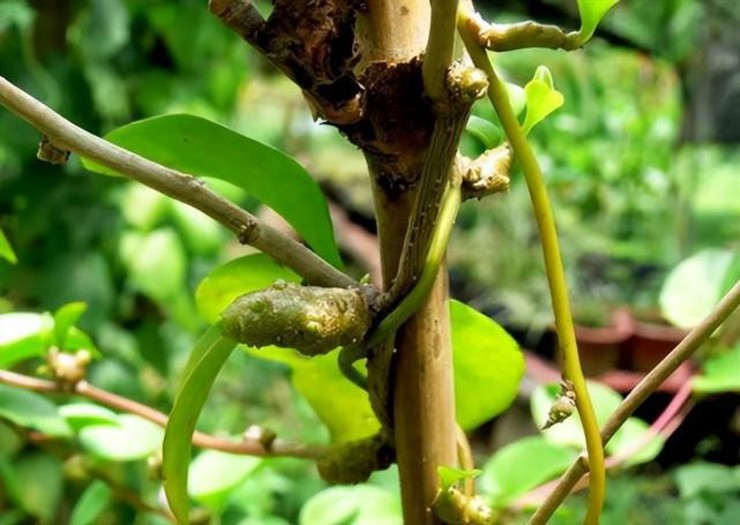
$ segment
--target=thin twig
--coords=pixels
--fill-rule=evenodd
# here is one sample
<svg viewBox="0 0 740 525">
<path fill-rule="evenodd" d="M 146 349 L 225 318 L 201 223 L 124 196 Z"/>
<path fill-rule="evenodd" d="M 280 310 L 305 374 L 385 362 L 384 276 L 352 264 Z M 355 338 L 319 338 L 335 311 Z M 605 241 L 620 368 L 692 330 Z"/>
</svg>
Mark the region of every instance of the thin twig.
<svg viewBox="0 0 740 525">
<path fill-rule="evenodd" d="M 127 413 L 134 414 L 161 427 L 166 427 L 168 419 L 166 415 L 145 405 L 96 387 L 85 381 L 81 381 L 74 385 L 71 390 L 51 381 L 39 379 L 5 370 L 0 370 L 0 383 L 24 389 L 47 394 L 76 395 L 89 399 L 98 403 Z M 196 431 L 192 441 L 193 445 L 200 448 L 217 450 L 234 454 L 267 457 L 283 456 L 307 459 L 319 459 L 325 452 L 324 447 L 289 443 L 277 439 L 268 445 L 257 439 L 244 438 L 240 441 L 232 441 Z"/>
<path fill-rule="evenodd" d="M 607 443 L 621 426 L 648 397 L 685 361 L 705 342 L 719 326 L 740 304 L 740 281 L 738 281 L 708 316 L 696 327 L 654 368 L 645 377 L 629 394 L 610 417 L 601 432 L 603 442 Z M 540 525 L 545 524 L 571 491 L 577 482 L 588 471 L 582 455 L 571 466 L 561 478 L 559 483 L 529 521 L 529 525 Z"/>
<path fill-rule="evenodd" d="M 45 105 L 0 76 L 0 104 L 25 120 L 48 137 L 56 147 L 75 152 L 144 184 L 162 193 L 196 208 L 226 227 L 236 235 L 242 243 L 249 244 L 271 256 L 278 262 L 293 269 L 310 283 L 322 286 L 351 287 L 359 286 L 356 281 L 330 265 L 309 249 L 261 222 L 256 217 L 210 190 L 195 177 L 163 166 L 100 138 L 75 125 Z"/>
</svg>

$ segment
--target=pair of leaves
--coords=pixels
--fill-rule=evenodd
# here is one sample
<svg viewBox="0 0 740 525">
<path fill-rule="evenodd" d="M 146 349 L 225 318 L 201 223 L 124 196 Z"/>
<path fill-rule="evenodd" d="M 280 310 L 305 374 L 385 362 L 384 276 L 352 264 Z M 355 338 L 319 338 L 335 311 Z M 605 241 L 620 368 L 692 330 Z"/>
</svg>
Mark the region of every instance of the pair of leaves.
<svg viewBox="0 0 740 525">
<path fill-rule="evenodd" d="M 168 167 L 196 176 L 222 180 L 241 188 L 284 217 L 320 256 L 335 266 L 342 266 L 336 244 L 326 202 L 318 185 L 296 161 L 275 149 L 202 118 L 181 114 L 157 117 L 132 123 L 117 129 L 106 136 L 107 140 Z M 83 163 L 89 170 L 108 175 L 117 175 L 117 172 L 84 158 Z"/>
<path fill-rule="evenodd" d="M 525 134 L 529 134 L 534 127 L 552 113 L 563 105 L 564 101 L 563 95 L 555 89 L 551 73 L 547 67 L 539 66 L 533 77 L 524 88 L 508 83 L 506 85 L 512 107 L 517 115 L 526 109 L 526 113 L 522 126 Z M 476 116 L 471 116 L 466 126 L 466 131 L 477 139 L 488 149 L 494 148 L 500 144 L 504 136 L 502 129 L 496 124 Z"/>
</svg>

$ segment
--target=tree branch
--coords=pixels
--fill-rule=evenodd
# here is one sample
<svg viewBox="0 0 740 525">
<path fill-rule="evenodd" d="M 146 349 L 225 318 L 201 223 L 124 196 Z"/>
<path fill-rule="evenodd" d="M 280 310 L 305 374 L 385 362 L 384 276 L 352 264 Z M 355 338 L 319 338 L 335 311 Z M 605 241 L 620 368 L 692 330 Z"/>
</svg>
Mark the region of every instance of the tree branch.
<svg viewBox="0 0 740 525">
<path fill-rule="evenodd" d="M 25 120 L 48 137 L 56 147 L 74 152 L 97 162 L 199 210 L 223 225 L 235 234 L 243 244 L 249 244 L 271 256 L 278 262 L 289 267 L 305 278 L 307 282 L 320 286 L 359 287 L 358 283 L 345 274 L 334 268 L 309 249 L 261 222 L 256 217 L 205 187 L 202 182 L 192 176 L 163 166 L 113 144 L 90 133 L 70 122 L 45 105 L 0 76 L 0 104 Z"/>
<path fill-rule="evenodd" d="M 77 395 L 123 412 L 134 414 L 164 428 L 167 424 L 168 416 L 149 407 L 113 393 L 96 387 L 85 381 L 81 381 L 70 387 L 50 381 L 35 378 L 5 370 L 0 370 L 0 383 L 45 394 Z M 233 454 L 267 457 L 283 456 L 315 460 L 323 456 L 325 452 L 324 447 L 287 443 L 280 440 L 267 441 L 256 438 L 245 438 L 239 443 L 196 431 L 193 436 L 192 444 L 200 448 L 217 450 Z"/>
<path fill-rule="evenodd" d="M 712 312 L 679 343 L 629 394 L 610 417 L 600 433 L 604 444 L 608 442 L 620 427 L 649 396 L 658 389 L 661 384 L 708 339 L 719 326 L 740 304 L 740 280 L 724 297 Z M 559 483 L 529 521 L 529 525 L 540 525 L 545 524 L 580 479 L 588 470 L 584 457 L 580 456 L 571 466 L 561 478 Z"/>
</svg>

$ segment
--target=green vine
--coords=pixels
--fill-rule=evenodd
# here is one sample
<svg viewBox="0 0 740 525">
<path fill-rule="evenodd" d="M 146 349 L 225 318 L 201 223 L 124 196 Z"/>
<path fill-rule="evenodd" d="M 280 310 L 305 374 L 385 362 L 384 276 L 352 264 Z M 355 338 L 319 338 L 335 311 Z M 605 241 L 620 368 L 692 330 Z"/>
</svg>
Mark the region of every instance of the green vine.
<svg viewBox="0 0 740 525">
<path fill-rule="evenodd" d="M 580 364 L 566 282 L 554 218 L 539 164 L 532 148 L 512 109 L 505 86 L 496 73 L 485 51 L 478 42 L 478 35 L 473 14 L 461 10 L 458 17 L 458 28 L 466 48 L 475 66 L 486 73 L 490 82 L 488 94 L 492 104 L 501 121 L 513 151 L 521 166 L 530 194 L 540 235 L 556 325 L 557 336 L 563 353 L 563 373 L 565 378 L 573 384 L 576 406 L 582 421 L 589 461 L 590 478 L 590 489 L 585 524 L 597 524 L 605 496 L 605 471 L 603 446 L 593 407 Z"/>
</svg>

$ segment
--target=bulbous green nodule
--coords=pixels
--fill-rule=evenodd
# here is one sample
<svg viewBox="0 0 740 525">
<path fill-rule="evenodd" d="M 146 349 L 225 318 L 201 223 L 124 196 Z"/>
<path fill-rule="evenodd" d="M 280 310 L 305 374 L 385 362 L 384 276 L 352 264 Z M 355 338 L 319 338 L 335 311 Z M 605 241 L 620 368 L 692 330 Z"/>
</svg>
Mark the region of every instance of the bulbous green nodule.
<svg viewBox="0 0 740 525">
<path fill-rule="evenodd" d="M 378 434 L 361 440 L 341 444 L 334 447 L 316 463 L 322 479 L 332 484 L 355 484 L 365 482 L 373 472 L 387 469 L 393 461 L 394 453 L 387 441 Z"/>
<path fill-rule="evenodd" d="M 238 342 L 257 347 L 272 345 L 296 349 L 303 354 L 310 356 L 324 354 L 340 346 L 346 346 L 359 342 L 368 330 L 371 318 L 366 298 L 361 291 L 352 289 L 303 286 L 279 281 L 267 289 L 239 296 L 222 314 L 224 335 Z"/>
</svg>

